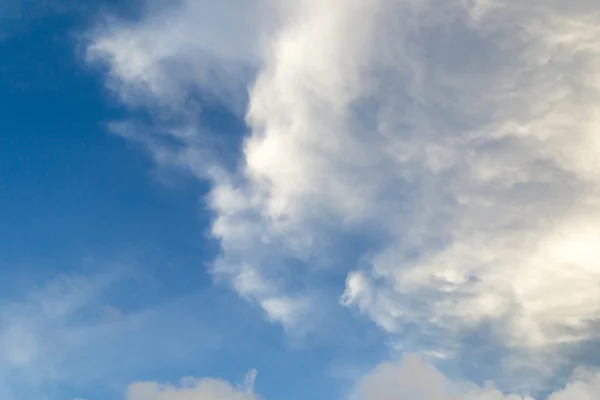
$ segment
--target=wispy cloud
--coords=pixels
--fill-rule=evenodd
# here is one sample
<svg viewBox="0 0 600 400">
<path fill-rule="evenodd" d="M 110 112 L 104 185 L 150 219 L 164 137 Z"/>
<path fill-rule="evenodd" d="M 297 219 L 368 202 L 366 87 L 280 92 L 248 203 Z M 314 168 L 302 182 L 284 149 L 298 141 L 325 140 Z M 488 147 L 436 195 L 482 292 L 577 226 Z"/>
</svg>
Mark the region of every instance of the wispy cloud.
<svg viewBox="0 0 600 400">
<path fill-rule="evenodd" d="M 143 301 L 134 309 L 121 301 L 123 286 L 143 293 L 136 283 L 121 274 L 91 276 L 67 276 L 56 278 L 21 298 L 2 299 L 0 309 L 0 397 L 9 400 L 24 398 L 56 398 L 56 387 L 63 387 L 75 392 L 101 383 L 104 392 L 118 394 L 127 383 L 146 372 L 175 364 L 182 365 L 199 356 L 218 350 L 228 335 L 215 331 L 226 322 L 208 315 L 211 311 L 201 306 L 203 302 L 202 295 L 192 294 L 151 305 Z M 213 298 L 213 307 L 222 303 Z"/>
<path fill-rule="evenodd" d="M 301 0 L 294 2 L 243 2 L 239 9 L 229 2 L 215 11 L 204 1 L 163 8 L 140 22 L 113 24 L 95 35 L 89 54 L 108 63 L 111 85 L 128 105 L 149 106 L 157 120 L 172 124 L 163 130 L 180 141 L 181 147 L 155 146 L 152 150 L 159 161 L 183 166 L 214 187 L 206 201 L 215 214 L 212 232 L 221 242 L 222 254 L 214 263 L 214 276 L 226 279 L 241 295 L 259 303 L 271 319 L 296 328 L 323 304 L 315 298 L 343 274 L 347 285 L 340 303 L 358 310 L 391 334 L 400 348 L 419 348 L 446 358 L 460 353 L 467 338 L 479 335 L 508 354 L 554 354 L 557 347 L 598 337 L 593 323 L 600 317 L 599 231 L 600 213 L 600 148 L 597 134 L 600 86 L 600 16 L 595 1 L 583 0 L 569 4 L 557 1 L 459 1 Z M 250 85 L 245 118 L 250 131 L 237 167 L 222 165 L 212 148 L 211 136 L 198 125 L 196 102 L 206 93 L 239 110 L 238 89 Z M 265 28 L 240 23 L 238 13 L 252 10 Z"/>
<path fill-rule="evenodd" d="M 32 290 L 28 295 L 21 299 L 3 299 L 0 308 L 0 375 L 3 383 L 0 389 L 2 397 L 11 399 L 19 394 L 22 388 L 33 391 L 50 381 L 60 379 L 62 364 L 71 354 L 87 343 L 82 343 L 79 333 L 93 326 L 101 326 L 108 322 L 104 317 L 102 299 L 103 294 L 118 278 L 114 275 L 105 275 L 92 278 L 75 276 L 59 278 L 36 290 Z"/>
<path fill-rule="evenodd" d="M 133 25 L 127 22 L 110 18 L 93 33 L 93 41 L 89 48 L 90 61 L 100 60 L 109 62 L 109 83 L 128 104 L 159 106 L 164 114 L 171 112 L 179 116 L 197 113 L 199 105 L 193 95 L 194 91 L 200 90 L 229 106 L 243 112 L 246 96 L 246 83 L 258 65 L 258 49 L 259 24 L 263 19 L 254 0 L 210 2 L 205 0 L 195 1 L 186 0 L 174 7 L 165 1 L 155 2 L 146 17 Z M 198 24 L 199 15 L 203 22 Z"/>
</svg>

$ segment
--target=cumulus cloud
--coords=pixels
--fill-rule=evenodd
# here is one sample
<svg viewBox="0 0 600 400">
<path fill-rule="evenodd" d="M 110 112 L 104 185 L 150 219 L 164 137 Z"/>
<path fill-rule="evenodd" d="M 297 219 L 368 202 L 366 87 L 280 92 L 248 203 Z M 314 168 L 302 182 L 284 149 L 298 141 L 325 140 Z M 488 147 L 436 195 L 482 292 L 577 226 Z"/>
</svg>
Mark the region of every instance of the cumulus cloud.
<svg viewBox="0 0 600 400">
<path fill-rule="evenodd" d="M 182 379 L 178 385 L 166 384 L 162 384 L 152 381 L 140 381 L 131 383 L 127 388 L 124 398 L 126 400 L 258 400 L 258 396 L 253 392 L 254 381 L 257 374 L 255 370 L 251 370 L 247 375 L 244 384 L 238 387 L 232 385 L 228 382 L 220 379 L 212 378 L 196 378 L 190 377 Z M 85 400 L 83 399 L 73 399 L 76 400 Z"/>
<path fill-rule="evenodd" d="M 207 378 L 202 379 L 188 378 L 182 380 L 179 386 L 159 384 L 155 382 L 135 382 L 128 387 L 125 398 L 127 400 L 257 400 L 258 398 L 253 392 L 253 383 L 256 372 L 252 370 L 248 375 L 244 387 L 238 388 L 231 385 L 227 382 L 219 379 Z"/>
<path fill-rule="evenodd" d="M 598 337 L 594 325 L 600 315 L 600 135 L 600 12 L 595 1 L 429 0 L 348 0 L 276 2 L 266 1 L 225 3 L 221 12 L 210 2 L 185 2 L 132 23 L 114 23 L 94 35 L 89 54 L 108 63 L 111 85 L 126 103 L 181 116 L 181 126 L 169 132 L 184 144 L 180 148 L 152 147 L 159 161 L 178 164 L 213 183 L 206 202 L 215 214 L 212 232 L 221 242 L 222 254 L 214 263 L 215 277 L 228 281 L 241 295 L 259 303 L 271 318 L 291 327 L 315 310 L 313 296 L 331 263 L 347 277 L 341 303 L 356 309 L 399 339 L 418 331 L 443 356 L 453 355 L 464 337 L 486 325 L 499 346 L 516 351 L 574 343 Z M 198 154 L 213 153 L 206 132 L 196 125 L 198 90 L 238 108 L 239 87 L 249 86 L 245 119 L 249 130 L 237 168 L 198 160 Z M 366 245 L 352 250 L 342 244 L 350 238 Z"/>
<path fill-rule="evenodd" d="M 423 400 L 534 400 L 534 398 L 517 394 L 507 394 L 497 389 L 491 382 L 481 386 L 468 382 L 462 382 L 449 379 L 432 365 L 415 355 L 407 355 L 398 363 L 383 363 L 361 379 L 357 384 L 353 394 L 353 400 L 395 400 L 400 399 Z M 590 400 L 600 395 L 600 373 L 582 370 L 575 372 L 566 386 L 550 394 L 546 400 Z"/>
</svg>

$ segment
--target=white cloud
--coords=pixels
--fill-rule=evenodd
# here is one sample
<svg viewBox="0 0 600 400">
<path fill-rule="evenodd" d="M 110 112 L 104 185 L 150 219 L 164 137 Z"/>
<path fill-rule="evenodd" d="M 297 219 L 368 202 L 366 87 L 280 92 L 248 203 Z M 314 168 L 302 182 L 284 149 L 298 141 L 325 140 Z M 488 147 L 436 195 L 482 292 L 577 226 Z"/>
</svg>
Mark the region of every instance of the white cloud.
<svg viewBox="0 0 600 400">
<path fill-rule="evenodd" d="M 244 387 L 237 388 L 222 380 L 210 378 L 199 379 L 191 378 L 182 379 L 180 386 L 167 385 L 159 384 L 155 382 L 135 382 L 128 387 L 125 398 L 127 400 L 257 400 L 258 398 L 253 392 L 253 385 L 256 372 L 252 370 L 248 375 Z"/>
<path fill-rule="evenodd" d="M 360 380 L 357 384 L 354 395 L 356 400 L 390 400 L 397 399 L 426 400 L 534 400 L 529 397 L 523 397 L 519 395 L 506 395 L 494 387 L 491 383 L 483 387 L 468 382 L 454 382 L 448 379 L 432 365 L 424 361 L 420 357 L 413 355 L 405 356 L 399 363 L 383 363 Z"/>
<path fill-rule="evenodd" d="M 273 53 L 252 89 L 248 117 L 253 133 L 246 144 L 246 175 L 264 198 L 259 206 L 265 223 L 274 228 L 281 218 L 293 226 L 282 233 L 283 241 L 297 230 L 318 236 L 319 225 L 310 220 L 324 214 L 339 221 L 341 230 L 373 225 L 389 236 L 389 243 L 374 253 L 361 277 L 372 284 L 347 290 L 345 302 L 355 304 L 392 332 L 409 323 L 433 324 L 451 330 L 472 328 L 487 320 L 498 320 L 509 345 L 537 346 L 582 339 L 593 335 L 587 324 L 599 316 L 598 209 L 598 82 L 600 55 L 598 17 L 590 1 L 562 9 L 552 3 L 534 2 L 527 6 L 509 2 L 496 2 L 496 7 L 480 13 L 477 1 L 467 8 L 462 2 L 420 2 L 299 2 L 291 20 L 274 39 Z"/>
<path fill-rule="evenodd" d="M 243 386 L 234 386 L 224 380 L 213 378 L 204 378 L 200 379 L 191 377 L 185 378 L 180 381 L 179 385 L 163 384 L 152 381 L 140 381 L 131 383 L 127 388 L 124 398 L 126 400 L 258 400 L 259 398 L 254 392 L 253 386 L 257 374 L 255 370 L 251 370 L 247 375 Z M 85 400 L 83 399 L 73 399 L 76 400 Z"/>
<path fill-rule="evenodd" d="M 341 268 L 348 273 L 343 303 L 356 308 L 393 335 L 408 335 L 407 327 L 416 327 L 421 336 L 433 331 L 443 354 L 450 354 L 465 334 L 491 324 L 495 340 L 511 350 L 538 349 L 595 338 L 594 324 L 600 316 L 600 135 L 600 16 L 595 0 L 557 1 L 412 0 L 406 1 L 362 0 L 299 1 L 243 3 L 268 21 L 264 30 L 244 25 L 230 33 L 220 27 L 239 26 L 239 13 L 214 14 L 207 2 L 185 2 L 167 12 L 156 12 L 141 22 L 117 25 L 95 37 L 90 52 L 109 62 L 112 85 L 127 103 L 180 112 L 186 125 L 198 109 L 189 106 L 190 88 L 201 88 L 238 107 L 236 91 L 222 86 L 229 76 L 236 85 L 251 85 L 246 120 L 250 129 L 238 170 L 194 158 L 212 150 L 200 128 L 172 134 L 185 143 L 183 151 L 155 147 L 163 162 L 180 163 L 214 185 L 207 202 L 215 214 L 213 234 L 221 240 L 222 254 L 214 266 L 215 277 L 226 279 L 243 296 L 258 302 L 272 318 L 291 327 L 316 308 L 309 299 L 324 275 L 321 267 L 348 249 L 332 245 L 346 237 L 377 238 L 377 242 Z M 255 77 L 237 73 L 254 64 Z M 213 68 L 233 76 L 206 75 Z"/>
<path fill-rule="evenodd" d="M 395 400 L 400 399 L 423 400 L 535 400 L 531 397 L 514 394 L 506 394 L 495 387 L 493 383 L 489 382 L 482 386 L 467 382 L 455 381 L 446 377 L 432 365 L 415 355 L 407 355 L 398 363 L 383 363 L 361 379 L 357 384 L 353 394 L 353 400 Z M 591 400 L 600 397 L 600 373 L 587 370 L 578 370 L 573 374 L 566 386 L 548 395 L 547 400 Z"/>
</svg>

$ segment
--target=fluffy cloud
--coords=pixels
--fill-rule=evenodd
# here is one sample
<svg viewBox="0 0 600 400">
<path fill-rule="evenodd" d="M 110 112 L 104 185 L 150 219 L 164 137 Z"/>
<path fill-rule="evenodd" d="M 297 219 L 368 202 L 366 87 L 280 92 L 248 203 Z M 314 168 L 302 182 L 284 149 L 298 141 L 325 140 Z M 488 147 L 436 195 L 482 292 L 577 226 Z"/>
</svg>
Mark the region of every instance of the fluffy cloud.
<svg viewBox="0 0 600 400">
<path fill-rule="evenodd" d="M 353 395 L 355 400 L 395 400 L 400 399 L 423 400 L 535 400 L 531 397 L 514 394 L 506 394 L 495 388 L 491 382 L 481 386 L 466 382 L 451 381 L 432 365 L 415 355 L 408 355 L 398 363 L 388 363 L 382 364 L 365 376 L 358 382 Z M 582 370 L 575 373 L 564 388 L 551 393 L 546 400 L 590 400 L 600 396 L 600 373 Z"/>
<path fill-rule="evenodd" d="M 416 331 L 442 355 L 451 355 L 468 334 L 491 325 L 492 339 L 510 350 L 542 349 L 596 338 L 594 324 L 600 316 L 600 96 L 600 14 L 595 1 L 431 0 L 348 0 L 276 2 L 266 0 L 237 4 L 185 1 L 172 9 L 156 11 L 137 23 L 112 23 L 94 36 L 89 55 L 108 63 L 111 85 L 129 105 L 149 105 L 159 119 L 179 118 L 180 127 L 168 130 L 183 146 L 152 145 L 157 161 L 180 164 L 214 186 L 206 201 L 215 214 L 212 232 L 221 241 L 222 253 L 213 266 L 216 278 L 227 280 L 243 296 L 259 303 L 272 319 L 294 328 L 314 310 L 313 298 L 323 279 L 347 275 L 343 304 L 355 308 L 400 339 Z M 245 119 L 250 130 L 237 168 L 221 164 L 209 136 L 197 123 L 198 89 L 239 111 L 239 87 L 250 86 Z M 347 239 L 363 243 L 363 247 L 348 249 Z"/>
<path fill-rule="evenodd" d="M 388 240 L 368 258 L 364 270 L 349 275 L 345 302 L 354 304 L 391 332 L 400 331 L 406 323 L 432 324 L 449 329 L 469 328 L 490 319 L 501 320 L 506 340 L 512 345 L 543 345 L 586 338 L 591 334 L 587 324 L 598 316 L 598 207 L 598 45 L 598 32 L 590 2 L 563 11 L 546 2 L 525 6 L 499 1 L 491 9 L 478 2 L 469 7 L 460 2 L 334 2 L 300 2 L 274 42 L 274 54 L 253 87 L 248 116 L 253 132 L 246 145 L 246 174 L 263 197 L 259 207 L 268 225 L 277 229 L 280 219 L 287 230 L 279 236 L 288 237 L 290 229 L 318 235 L 318 225 L 311 222 L 323 214 L 335 219 L 342 229 L 373 225 Z"/>
<path fill-rule="evenodd" d="M 161 384 L 153 381 L 135 382 L 129 385 L 124 396 L 125 400 L 258 400 L 258 398 L 253 392 L 254 380 L 257 372 L 253 370 L 249 372 L 242 387 L 236 387 L 223 380 L 212 378 L 205 378 L 199 379 L 190 377 L 182 379 L 179 385 Z M 73 399 L 76 400 L 85 400 L 83 399 Z"/>
<path fill-rule="evenodd" d="M 208 378 L 202 379 L 188 378 L 181 381 L 181 385 L 178 387 L 170 385 L 162 385 L 155 382 L 137 382 L 130 385 L 125 396 L 126 400 L 257 400 L 258 398 L 253 392 L 252 386 L 256 373 L 252 370 L 247 377 L 245 387 L 237 388 L 222 380 Z"/>
</svg>

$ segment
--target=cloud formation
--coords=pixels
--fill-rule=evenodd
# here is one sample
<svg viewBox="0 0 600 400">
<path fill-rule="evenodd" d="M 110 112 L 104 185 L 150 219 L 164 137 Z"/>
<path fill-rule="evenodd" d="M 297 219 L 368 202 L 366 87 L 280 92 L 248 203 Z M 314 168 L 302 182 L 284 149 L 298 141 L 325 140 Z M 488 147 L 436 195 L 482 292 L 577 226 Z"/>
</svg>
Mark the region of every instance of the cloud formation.
<svg viewBox="0 0 600 400">
<path fill-rule="evenodd" d="M 357 384 L 353 395 L 355 400 L 395 400 L 400 399 L 423 400 L 535 400 L 531 397 L 514 394 L 506 394 L 499 390 L 491 383 L 479 386 L 469 382 L 461 382 L 450 380 L 432 365 L 415 355 L 407 355 L 398 363 L 388 363 L 382 364 L 361 379 Z M 565 387 L 550 394 L 546 400 L 590 400 L 600 395 L 600 373 L 592 371 L 579 370 L 573 375 Z"/>
<path fill-rule="evenodd" d="M 251 371 L 246 378 L 245 387 L 237 388 L 222 380 L 210 378 L 199 379 L 191 378 L 182 379 L 180 387 L 169 385 L 162 385 L 155 382 L 135 382 L 128 387 L 125 398 L 127 400 L 257 400 L 257 396 L 253 392 L 253 384 L 256 373 L 255 371 Z"/>
<path fill-rule="evenodd" d="M 224 380 L 213 378 L 205 378 L 199 379 L 191 377 L 185 378 L 181 380 L 179 385 L 163 384 L 152 381 L 142 381 L 134 382 L 127 387 L 124 399 L 127 400 L 258 400 L 258 398 L 253 392 L 254 380 L 256 376 L 256 371 L 252 370 L 247 375 L 243 386 L 237 388 Z M 83 399 L 73 399 L 76 400 L 85 400 Z"/>
<path fill-rule="evenodd" d="M 215 215 L 212 233 L 221 241 L 222 253 L 213 266 L 215 277 L 227 280 L 241 295 L 259 303 L 271 319 L 294 329 L 315 309 L 314 298 L 332 267 L 348 276 L 341 303 L 358 310 L 402 342 L 415 331 L 419 337 L 410 343 L 427 342 L 442 358 L 457 353 L 463 337 L 490 326 L 490 340 L 512 351 L 543 349 L 597 338 L 595 324 L 600 316 L 600 135 L 600 12 L 595 1 L 430 0 L 348 0 L 276 2 L 266 1 L 215 4 L 185 1 L 167 11 L 156 10 L 141 21 L 112 23 L 93 38 L 89 57 L 108 63 L 111 85 L 130 106 L 149 106 L 160 121 L 178 116 L 181 126 L 165 129 L 183 145 L 174 147 L 154 142 L 151 148 L 159 162 L 176 164 L 213 183 L 207 202 Z M 249 130 L 237 168 L 220 164 L 207 133 L 198 125 L 196 100 L 204 92 L 239 111 L 239 87 L 250 87 L 245 117 Z M 349 239 L 365 244 L 347 257 Z M 136 137 L 148 143 L 149 135 L 137 132 Z M 249 10 L 260 19 L 241 18 Z"/>
</svg>

